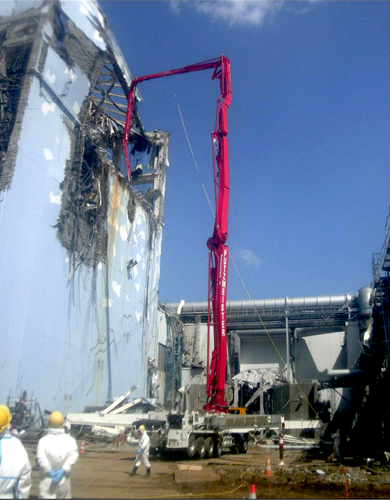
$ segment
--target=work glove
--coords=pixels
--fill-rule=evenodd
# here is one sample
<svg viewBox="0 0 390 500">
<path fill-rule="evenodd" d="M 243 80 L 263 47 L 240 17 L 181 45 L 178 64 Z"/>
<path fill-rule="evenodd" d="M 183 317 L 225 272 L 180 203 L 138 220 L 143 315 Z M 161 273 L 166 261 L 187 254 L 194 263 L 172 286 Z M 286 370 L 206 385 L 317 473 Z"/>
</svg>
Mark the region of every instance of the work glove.
<svg viewBox="0 0 390 500">
<path fill-rule="evenodd" d="M 138 448 L 137 453 L 139 456 L 143 451 L 143 449 L 142 448 Z"/>
<path fill-rule="evenodd" d="M 56 473 L 54 470 L 50 470 L 48 474 L 49 474 L 49 476 L 53 479 Z"/>
<path fill-rule="evenodd" d="M 62 467 L 61 469 L 55 472 L 53 479 L 52 479 L 55 484 L 59 484 L 61 480 L 65 474 L 65 471 Z"/>
</svg>

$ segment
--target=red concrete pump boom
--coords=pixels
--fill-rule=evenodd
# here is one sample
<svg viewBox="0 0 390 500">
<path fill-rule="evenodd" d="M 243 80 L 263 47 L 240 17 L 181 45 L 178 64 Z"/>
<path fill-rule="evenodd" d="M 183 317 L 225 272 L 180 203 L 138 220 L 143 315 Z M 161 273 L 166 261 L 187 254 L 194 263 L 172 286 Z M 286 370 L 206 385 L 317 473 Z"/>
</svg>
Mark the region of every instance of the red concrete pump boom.
<svg viewBox="0 0 390 500">
<path fill-rule="evenodd" d="M 178 69 L 139 77 L 132 80 L 128 97 L 128 103 L 123 142 L 128 176 L 131 181 L 132 175 L 128 151 L 128 139 L 133 113 L 136 87 L 138 83 L 163 77 L 209 69 L 214 69 L 211 79 L 219 78 L 221 93 L 217 101 L 217 110 L 215 130 L 211 133 L 212 139 L 214 181 L 216 206 L 215 219 L 213 234 L 206 242 L 209 250 L 208 337 L 207 362 L 207 402 L 204 407 L 205 411 L 228 412 L 228 406 L 225 400 L 225 390 L 227 347 L 226 311 L 228 260 L 228 248 L 225 244 L 228 236 L 229 173 L 228 156 L 228 132 L 227 115 L 231 100 L 230 60 L 223 55 L 218 58 L 191 65 Z M 209 337 L 211 324 L 214 332 L 214 349 L 209 364 Z"/>
</svg>

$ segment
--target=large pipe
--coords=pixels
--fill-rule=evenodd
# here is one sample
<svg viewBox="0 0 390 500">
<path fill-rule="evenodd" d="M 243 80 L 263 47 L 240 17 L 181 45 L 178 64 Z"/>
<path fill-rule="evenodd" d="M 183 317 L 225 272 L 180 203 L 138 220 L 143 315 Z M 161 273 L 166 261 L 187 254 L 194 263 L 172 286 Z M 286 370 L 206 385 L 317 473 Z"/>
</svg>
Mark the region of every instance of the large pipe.
<svg viewBox="0 0 390 500">
<path fill-rule="evenodd" d="M 331 377 L 340 376 L 359 375 L 363 373 L 363 370 L 357 369 L 351 369 L 353 370 L 345 369 L 336 369 L 332 370 L 328 370 L 327 375 Z"/>
<path fill-rule="evenodd" d="M 295 328 L 295 334 L 296 338 L 299 337 L 305 337 L 317 335 L 321 334 L 325 334 L 339 332 L 345 332 L 345 328 L 346 327 L 342 326 L 319 325 L 314 327 L 307 327 Z"/>
<path fill-rule="evenodd" d="M 231 314 L 233 311 L 237 311 L 245 309 L 278 309 L 283 308 L 287 309 L 294 308 L 305 308 L 331 306 L 338 306 L 340 307 L 347 304 L 352 299 L 352 295 L 348 294 L 341 295 L 334 295 L 311 297 L 291 298 L 287 297 L 279 299 L 247 300 L 237 301 L 227 301 L 227 314 Z M 207 313 L 207 302 L 187 302 L 182 309 L 182 313 Z M 176 303 L 166 303 L 166 307 L 173 310 L 177 310 L 178 304 Z"/>
<path fill-rule="evenodd" d="M 370 302 L 372 292 L 372 288 L 368 286 L 367 286 L 360 288 L 357 295 L 357 299 L 359 306 L 360 312 L 360 316 L 370 316 L 371 314 L 372 308 Z"/>
<path fill-rule="evenodd" d="M 268 332 L 271 336 L 275 336 L 277 335 L 281 337 L 285 337 L 286 333 L 286 329 L 284 328 L 267 328 L 267 330 L 263 328 L 261 329 L 250 329 L 246 330 L 238 328 L 233 328 L 232 331 L 234 331 L 239 337 L 248 336 L 255 336 L 257 337 L 262 334 L 266 335 Z M 292 333 L 290 328 L 288 332 Z"/>
<path fill-rule="evenodd" d="M 292 382 L 291 372 L 290 359 L 290 338 L 289 325 L 288 320 L 289 312 L 287 309 L 285 312 L 285 320 L 286 328 L 285 326 L 286 342 L 286 378 L 288 383 Z M 282 454 L 282 458 L 283 460 L 283 456 Z"/>
</svg>

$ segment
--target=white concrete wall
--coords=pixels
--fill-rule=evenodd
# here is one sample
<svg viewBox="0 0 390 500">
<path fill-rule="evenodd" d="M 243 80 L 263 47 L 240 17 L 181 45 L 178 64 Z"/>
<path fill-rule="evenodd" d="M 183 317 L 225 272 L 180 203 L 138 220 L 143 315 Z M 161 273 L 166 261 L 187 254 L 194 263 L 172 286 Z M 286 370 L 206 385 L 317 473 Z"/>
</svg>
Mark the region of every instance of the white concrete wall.
<svg viewBox="0 0 390 500">
<path fill-rule="evenodd" d="M 328 370 L 345 368 L 342 364 L 342 357 L 341 353 L 344 340 L 344 332 L 330 332 L 312 336 L 302 337 L 295 341 L 295 370 L 297 381 L 308 380 L 313 380 L 324 376 Z M 285 366 L 286 360 L 286 350 L 285 339 L 281 337 L 273 339 L 276 349 L 268 338 L 252 337 L 254 338 L 241 337 L 240 371 L 251 369 L 268 368 L 278 368 L 281 372 Z"/>
<path fill-rule="evenodd" d="M 167 325 L 166 316 L 164 312 L 160 309 L 158 307 L 157 316 L 157 342 L 161 344 L 166 345 L 167 339 Z"/>
<path fill-rule="evenodd" d="M 296 377 L 298 381 L 307 380 L 311 380 L 324 377 L 328 370 L 344 368 L 341 363 L 342 359 L 341 354 L 342 346 L 344 342 L 344 332 L 331 332 L 317 335 L 299 338 L 295 344 L 295 363 Z"/>
<path fill-rule="evenodd" d="M 159 366 L 159 351 L 161 348 L 161 346 L 166 346 L 167 342 L 167 333 L 168 329 L 166 316 L 164 312 L 158 307 L 157 314 L 157 347 L 156 351 L 157 371 L 157 383 L 158 387 L 156 391 L 157 399 L 158 403 L 162 404 L 164 402 L 165 384 L 165 374 L 164 367 Z"/>
<path fill-rule="evenodd" d="M 182 385 L 185 386 L 197 384 L 199 385 L 204 384 L 206 384 L 206 371 L 201 369 L 192 369 L 188 367 L 183 367 L 182 370 Z"/>
<path fill-rule="evenodd" d="M 263 338 L 265 339 L 242 337 L 241 342 L 240 371 L 243 371 L 251 369 L 268 368 L 277 368 L 281 371 L 283 370 L 285 363 L 281 360 L 279 355 L 268 338 Z M 283 338 L 274 340 L 276 346 L 284 361 L 286 358 L 286 348 L 285 341 Z"/>
<path fill-rule="evenodd" d="M 198 338 L 196 338 L 196 324 L 190 324 L 184 325 L 184 347 L 189 354 L 194 355 L 195 350 L 194 345 L 196 345 L 197 357 L 198 362 L 202 362 L 204 367 L 208 366 L 207 365 L 207 324 L 202 323 L 198 325 Z M 210 340 L 210 356 L 211 358 L 211 353 L 214 347 L 214 342 L 212 330 L 211 329 Z"/>
</svg>

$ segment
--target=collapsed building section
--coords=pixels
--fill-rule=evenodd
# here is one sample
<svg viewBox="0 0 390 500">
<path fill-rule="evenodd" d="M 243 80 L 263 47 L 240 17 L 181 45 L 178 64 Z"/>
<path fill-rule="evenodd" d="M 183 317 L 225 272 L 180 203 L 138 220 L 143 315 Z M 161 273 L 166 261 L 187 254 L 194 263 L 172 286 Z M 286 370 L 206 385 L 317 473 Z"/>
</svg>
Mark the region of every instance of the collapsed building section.
<svg viewBox="0 0 390 500">
<path fill-rule="evenodd" d="M 160 374 L 154 361 L 159 357 L 156 331 L 166 167 L 168 163 L 169 134 L 158 130 L 146 132 L 137 114 L 129 137 L 129 153 L 136 168 L 131 184 L 127 178 L 122 141 L 127 99 L 131 76 L 115 40 L 96 1 L 10 2 L 2 5 L 0 23 L 0 90 L 1 101 L 0 184 L 2 209 L 0 254 L 2 296 L 0 306 L 5 344 L 1 352 L 2 379 L 1 400 L 27 392 L 38 397 L 42 408 L 80 411 L 86 406 L 99 406 L 137 384 L 136 396 L 157 397 Z"/>
</svg>

